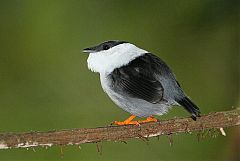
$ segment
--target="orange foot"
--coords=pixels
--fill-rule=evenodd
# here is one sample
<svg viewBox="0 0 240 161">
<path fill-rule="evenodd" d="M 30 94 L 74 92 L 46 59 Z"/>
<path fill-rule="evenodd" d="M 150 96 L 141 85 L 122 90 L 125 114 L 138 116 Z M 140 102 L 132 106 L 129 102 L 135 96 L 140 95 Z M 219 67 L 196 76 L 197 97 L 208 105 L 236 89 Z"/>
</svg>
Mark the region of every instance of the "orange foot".
<svg viewBox="0 0 240 161">
<path fill-rule="evenodd" d="M 122 122 L 116 121 L 113 122 L 113 124 L 118 125 L 140 125 L 140 123 L 155 122 L 159 121 L 155 118 L 151 116 L 149 117 L 145 120 L 132 121 L 136 116 L 135 115 L 131 115 L 129 118 Z"/>
</svg>

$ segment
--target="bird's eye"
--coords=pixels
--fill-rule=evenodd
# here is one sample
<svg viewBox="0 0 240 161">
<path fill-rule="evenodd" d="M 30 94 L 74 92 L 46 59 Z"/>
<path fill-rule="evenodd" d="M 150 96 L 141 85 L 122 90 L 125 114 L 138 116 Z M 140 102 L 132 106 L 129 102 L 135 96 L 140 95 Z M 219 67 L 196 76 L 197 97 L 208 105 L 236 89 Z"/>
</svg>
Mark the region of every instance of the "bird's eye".
<svg viewBox="0 0 240 161">
<path fill-rule="evenodd" d="M 107 50 L 111 47 L 110 46 L 105 44 L 104 46 L 103 44 L 103 50 Z"/>
</svg>

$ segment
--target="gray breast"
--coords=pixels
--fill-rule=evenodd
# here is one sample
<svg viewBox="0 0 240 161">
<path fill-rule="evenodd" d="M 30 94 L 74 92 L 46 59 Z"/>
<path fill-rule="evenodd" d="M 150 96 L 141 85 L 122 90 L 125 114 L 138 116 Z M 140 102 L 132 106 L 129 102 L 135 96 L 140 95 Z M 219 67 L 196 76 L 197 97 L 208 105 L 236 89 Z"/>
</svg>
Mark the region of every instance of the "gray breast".
<svg viewBox="0 0 240 161">
<path fill-rule="evenodd" d="M 172 103 L 170 102 L 165 101 L 161 101 L 155 104 L 148 102 L 142 99 L 131 97 L 133 96 L 130 96 L 126 93 L 117 91 L 113 88 L 112 84 L 112 80 L 111 80 L 108 75 L 107 77 L 102 75 L 100 78 L 101 78 L 101 83 L 102 87 L 104 90 L 115 104 L 117 105 L 125 111 L 133 115 L 135 115 L 139 117 L 147 117 L 153 115 L 162 115 L 167 112 L 170 107 Z"/>
<path fill-rule="evenodd" d="M 175 87 L 171 87 L 171 79 L 173 79 L 172 82 L 173 83 L 177 84 L 173 78 L 169 78 L 171 76 L 171 72 L 167 66 L 162 62 L 154 62 L 154 55 L 148 53 L 135 59 L 125 66 L 115 69 L 112 73 L 108 74 L 100 74 L 101 82 L 102 86 L 104 90 L 115 103 L 124 110 L 134 115 L 141 117 L 146 117 L 152 115 L 161 115 L 167 112 L 171 105 L 176 104 L 176 101 L 164 93 L 168 94 L 170 90 L 175 89 Z M 163 67 L 159 68 L 161 64 Z"/>
</svg>

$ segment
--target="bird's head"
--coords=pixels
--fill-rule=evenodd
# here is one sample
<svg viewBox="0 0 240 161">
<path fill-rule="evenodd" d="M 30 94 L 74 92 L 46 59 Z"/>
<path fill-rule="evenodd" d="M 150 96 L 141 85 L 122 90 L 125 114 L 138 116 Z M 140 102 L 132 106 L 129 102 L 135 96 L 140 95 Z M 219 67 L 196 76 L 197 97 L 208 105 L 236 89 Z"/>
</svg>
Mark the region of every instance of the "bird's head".
<svg viewBox="0 0 240 161">
<path fill-rule="evenodd" d="M 85 53 L 89 53 L 89 56 L 87 61 L 88 63 L 88 68 L 93 71 L 95 72 L 104 73 L 108 73 L 112 72 L 115 68 L 118 68 L 127 64 L 132 60 L 139 56 L 143 55 L 144 54 L 148 52 L 144 50 L 143 50 L 128 42 L 124 41 L 114 40 L 110 40 L 112 41 L 107 41 L 93 47 L 86 48 L 82 51 Z"/>
</svg>

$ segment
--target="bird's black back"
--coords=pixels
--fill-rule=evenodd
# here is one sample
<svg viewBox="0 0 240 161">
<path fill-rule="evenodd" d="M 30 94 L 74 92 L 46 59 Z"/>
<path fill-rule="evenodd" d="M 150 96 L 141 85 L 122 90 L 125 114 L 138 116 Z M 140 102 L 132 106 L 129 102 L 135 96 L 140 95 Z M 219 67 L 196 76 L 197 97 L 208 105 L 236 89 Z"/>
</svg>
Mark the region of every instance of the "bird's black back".
<svg viewBox="0 0 240 161">
<path fill-rule="evenodd" d="M 150 53 L 147 53 L 138 57 L 130 62 L 126 65 L 115 69 L 109 76 L 109 77 L 112 82 L 111 86 L 114 91 L 132 97 L 142 99 L 154 104 L 164 101 L 164 92 L 170 91 L 170 95 L 174 100 L 185 108 L 188 112 L 192 114 L 192 118 L 196 121 L 196 117 L 200 116 L 200 111 L 198 107 L 184 94 L 179 84 L 174 75 L 170 69 L 165 62 L 158 57 Z M 162 81 L 158 78 L 165 78 Z"/>
</svg>

